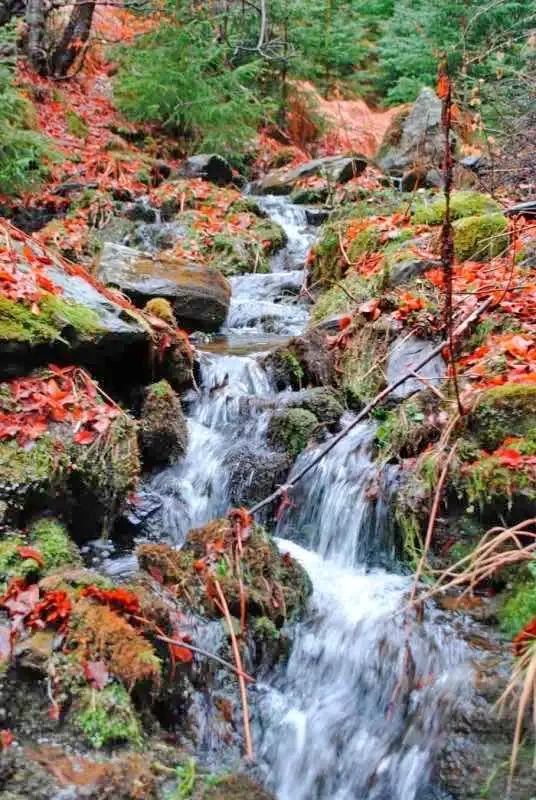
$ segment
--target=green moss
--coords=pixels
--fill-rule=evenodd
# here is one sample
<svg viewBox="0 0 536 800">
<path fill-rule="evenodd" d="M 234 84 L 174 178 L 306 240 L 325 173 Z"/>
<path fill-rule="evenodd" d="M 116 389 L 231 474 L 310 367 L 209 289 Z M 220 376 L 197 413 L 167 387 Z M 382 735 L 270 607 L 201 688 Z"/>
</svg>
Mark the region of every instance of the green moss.
<svg viewBox="0 0 536 800">
<path fill-rule="evenodd" d="M 352 263 L 356 262 L 362 254 L 376 252 L 381 247 L 381 231 L 375 226 L 371 225 L 358 233 L 351 243 L 348 253 L 348 257 Z"/>
<path fill-rule="evenodd" d="M 84 140 L 89 134 L 89 129 L 86 123 L 81 117 L 71 110 L 67 110 L 65 114 L 68 132 L 73 136 Z"/>
<path fill-rule="evenodd" d="M 330 188 L 326 182 L 321 186 L 297 188 L 291 195 L 290 198 L 291 202 L 300 205 L 308 205 L 323 204 L 328 200 L 330 192 Z"/>
<path fill-rule="evenodd" d="M 485 214 L 489 214 L 500 211 L 500 207 L 498 203 L 486 195 L 476 192 L 466 191 L 454 193 L 451 197 L 451 219 L 455 220 Z M 441 198 L 427 205 L 419 205 L 414 209 L 412 217 L 415 224 L 439 225 L 443 222 L 445 214 L 445 199 Z"/>
<path fill-rule="evenodd" d="M 16 576 L 23 577 L 37 572 L 38 566 L 36 562 L 32 559 L 22 559 L 18 552 L 18 548 L 27 544 L 23 537 L 16 535 L 6 535 L 0 542 L 0 592 L 4 593 L 9 579 Z"/>
<path fill-rule="evenodd" d="M 89 745 L 96 749 L 101 749 L 107 745 L 122 742 L 135 746 L 141 746 L 141 726 L 129 694 L 122 686 L 113 684 L 99 691 L 91 690 L 83 694 L 81 701 L 82 707 L 74 714 L 73 722 L 83 735 Z"/>
<path fill-rule="evenodd" d="M 344 314 L 355 309 L 356 305 L 375 296 L 379 287 L 374 279 L 368 279 L 354 273 L 348 275 L 318 298 L 312 310 L 311 321 L 313 325 L 332 316 Z"/>
<path fill-rule="evenodd" d="M 419 396 L 415 398 L 404 402 L 397 408 L 386 413 L 385 418 L 377 428 L 375 440 L 379 455 L 382 460 L 388 460 L 392 458 L 403 458 L 417 455 L 420 451 L 431 439 L 431 433 L 430 428 L 427 424 L 427 411 Z"/>
<path fill-rule="evenodd" d="M 533 577 L 529 577 L 526 581 L 518 582 L 512 591 L 502 604 L 499 610 L 499 619 L 502 630 L 511 637 L 513 637 L 532 620 L 536 617 L 536 560 L 530 566 Z"/>
<path fill-rule="evenodd" d="M 70 538 L 65 526 L 55 519 L 51 518 L 43 518 L 32 525 L 29 530 L 30 542 L 42 554 L 44 561 L 44 570 L 48 572 L 66 565 L 79 566 L 83 563 L 78 549 Z"/>
<path fill-rule="evenodd" d="M 485 261 L 493 257 L 504 253 L 508 246 L 508 222 L 502 214 L 494 213 L 460 219 L 453 223 L 455 250 L 456 257 L 460 261 L 470 260 Z"/>
<path fill-rule="evenodd" d="M 276 252 L 281 249 L 287 244 L 288 238 L 283 228 L 279 224 L 269 220 L 263 220 L 254 227 L 254 234 L 263 245 L 266 253 L 271 254 Z"/>
<path fill-rule="evenodd" d="M 253 627 L 255 637 L 267 640 L 278 640 L 282 635 L 275 625 L 272 620 L 265 616 L 262 616 L 255 619 Z"/>
<path fill-rule="evenodd" d="M 167 380 L 163 380 L 151 385 L 148 391 L 158 398 L 173 397 L 174 393 L 170 385 Z"/>
<path fill-rule="evenodd" d="M 536 500 L 536 479 L 531 472 L 520 469 L 514 470 L 502 465 L 499 458 L 494 457 L 480 458 L 480 459 L 462 471 L 453 476 L 453 484 L 457 489 L 460 496 L 464 498 L 470 509 L 477 507 L 482 512 L 497 505 L 510 510 L 513 506 L 515 495 L 522 494 L 527 502 L 534 504 Z"/>
<path fill-rule="evenodd" d="M 102 330 L 98 315 L 89 308 L 57 296 L 50 295 L 45 297 L 39 304 L 40 310 L 39 315 L 33 314 L 30 308 L 21 303 L 16 302 L 0 296 L 0 340 L 27 342 L 34 344 L 60 339 L 63 331 L 68 327 L 73 328 L 79 338 L 84 339 L 90 339 Z"/>
<path fill-rule="evenodd" d="M 269 433 L 270 440 L 274 445 L 283 449 L 292 457 L 296 457 L 304 450 L 318 426 L 318 420 L 314 414 L 307 410 L 298 407 L 279 411 L 274 414 L 270 422 Z"/>
<path fill-rule="evenodd" d="M 40 438 L 28 449 L 21 448 L 15 441 L 6 441 L 0 442 L 0 473 L 2 477 L 2 486 L 18 488 L 25 492 L 32 486 L 36 486 L 53 481 L 62 467 L 66 465 L 66 460 L 62 453 L 55 449 L 54 440 L 48 434 Z M 2 492 L 0 488 L 0 497 Z"/>
<path fill-rule="evenodd" d="M 536 431 L 536 386 L 529 384 L 506 384 L 486 391 L 481 394 L 475 407 L 467 418 L 467 428 L 482 448 L 491 452 L 498 448 L 507 437 L 523 437 L 534 435 Z"/>
<path fill-rule="evenodd" d="M 289 372 L 294 380 L 294 382 L 301 386 L 304 376 L 304 370 L 297 357 L 289 350 L 283 350 L 279 355 L 283 370 Z"/>
</svg>

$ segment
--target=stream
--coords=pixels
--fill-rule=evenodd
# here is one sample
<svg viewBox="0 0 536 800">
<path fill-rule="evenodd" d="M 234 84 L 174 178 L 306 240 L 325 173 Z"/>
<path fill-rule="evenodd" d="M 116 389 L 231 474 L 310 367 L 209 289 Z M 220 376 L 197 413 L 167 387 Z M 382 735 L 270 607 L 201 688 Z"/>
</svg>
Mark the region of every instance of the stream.
<svg viewBox="0 0 536 800">
<path fill-rule="evenodd" d="M 434 759 L 439 750 L 445 721 L 467 686 L 464 647 L 449 628 L 434 618 L 440 613 L 427 608 L 425 623 L 412 627 L 400 613 L 412 581 L 397 568 L 388 516 L 389 501 L 398 481 L 397 469 L 389 466 L 379 474 L 371 455 L 374 423 L 362 423 L 330 452 L 291 493 L 291 505 L 277 525 L 278 546 L 302 562 L 312 579 L 313 591 L 307 617 L 295 627 L 290 659 L 262 679 L 256 687 L 255 740 L 267 784 L 281 800 L 426 800 L 443 796 L 431 785 Z M 265 441 L 270 412 L 260 404 L 243 402 L 245 398 L 275 399 L 277 392 L 256 356 L 306 328 L 310 304 L 300 297 L 306 256 L 317 232 L 306 224 L 305 210 L 282 197 L 260 197 L 255 200 L 286 230 L 289 245 L 272 259 L 272 273 L 232 277 L 233 294 L 223 346 L 208 345 L 200 360 L 201 390 L 188 399 L 189 451 L 184 461 L 150 476 L 142 490 L 157 510 L 151 524 L 178 546 L 188 530 L 224 514 L 230 503 L 233 480 L 252 481 L 259 461 L 268 468 L 274 456 Z M 317 452 L 310 448 L 300 455 L 293 469 L 300 470 Z M 128 570 L 129 558 L 109 562 L 109 570 L 116 573 Z"/>
</svg>

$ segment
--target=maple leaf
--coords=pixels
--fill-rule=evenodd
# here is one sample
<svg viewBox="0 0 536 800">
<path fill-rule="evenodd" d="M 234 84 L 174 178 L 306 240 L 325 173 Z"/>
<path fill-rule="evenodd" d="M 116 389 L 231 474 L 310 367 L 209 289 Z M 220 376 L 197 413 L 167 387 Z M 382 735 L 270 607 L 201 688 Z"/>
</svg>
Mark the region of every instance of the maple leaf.
<svg viewBox="0 0 536 800">
<path fill-rule="evenodd" d="M 42 600 L 35 604 L 26 622 L 29 628 L 45 629 L 48 625 L 59 624 L 60 631 L 66 624 L 71 612 L 71 603 L 68 595 L 63 589 L 46 593 Z"/>
<path fill-rule="evenodd" d="M 504 466 L 516 467 L 520 466 L 523 462 L 523 456 L 517 450 L 509 448 L 501 448 L 496 450 L 493 454 L 494 456 L 499 458 L 501 462 Z"/>
<path fill-rule="evenodd" d="M 438 83 L 436 89 L 436 93 L 440 100 L 445 100 L 447 97 L 449 92 L 450 86 L 450 81 L 447 75 L 441 70 L 439 77 Z"/>
<path fill-rule="evenodd" d="M 38 565 L 40 569 L 44 566 L 44 562 L 43 555 L 37 550 L 31 547 L 27 546 L 18 546 L 17 549 L 18 554 L 24 559 L 33 559 Z"/>
<path fill-rule="evenodd" d="M 514 637 L 512 647 L 514 655 L 521 656 L 526 652 L 528 648 L 536 642 L 536 617 L 535 617 Z"/>
<path fill-rule="evenodd" d="M 178 661 L 182 663 L 190 663 L 193 659 L 193 654 L 191 650 L 181 645 L 173 644 L 170 647 L 174 660 Z"/>
<path fill-rule="evenodd" d="M 94 688 L 101 690 L 105 687 L 109 680 L 109 674 L 105 664 L 103 661 L 84 661 L 83 664 L 84 675 Z"/>
</svg>

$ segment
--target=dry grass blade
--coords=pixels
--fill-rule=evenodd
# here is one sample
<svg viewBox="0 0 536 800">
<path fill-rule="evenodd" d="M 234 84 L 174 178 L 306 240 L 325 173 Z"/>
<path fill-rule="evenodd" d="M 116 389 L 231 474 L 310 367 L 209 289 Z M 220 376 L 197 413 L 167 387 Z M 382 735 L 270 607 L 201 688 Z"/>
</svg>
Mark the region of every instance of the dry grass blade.
<svg viewBox="0 0 536 800">
<path fill-rule="evenodd" d="M 536 736 L 536 640 L 526 648 L 526 650 L 517 661 L 508 685 L 498 702 L 498 707 L 502 710 L 508 700 L 512 698 L 520 687 L 521 691 L 518 702 L 516 720 L 510 765 L 510 770 L 507 789 L 507 799 L 510 795 L 512 788 L 515 769 L 518 761 L 523 729 L 523 724 L 527 709 L 532 702 L 533 710 L 533 727 Z M 536 768 L 536 751 L 532 768 Z"/>
</svg>

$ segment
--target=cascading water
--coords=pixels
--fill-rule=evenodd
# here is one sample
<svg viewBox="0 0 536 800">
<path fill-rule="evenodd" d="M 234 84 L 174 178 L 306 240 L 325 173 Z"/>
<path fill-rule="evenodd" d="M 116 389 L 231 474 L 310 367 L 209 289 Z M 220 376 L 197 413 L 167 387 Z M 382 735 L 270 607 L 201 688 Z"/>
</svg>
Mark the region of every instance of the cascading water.
<svg viewBox="0 0 536 800">
<path fill-rule="evenodd" d="M 257 686 L 257 750 L 266 768 L 266 780 L 281 800 L 424 800 L 445 717 L 464 684 L 463 653 L 455 637 L 432 619 L 414 630 L 400 613 L 411 579 L 377 567 L 394 563 L 388 520 L 389 499 L 397 480 L 396 469 L 378 470 L 372 459 L 373 424 L 363 423 L 337 445 L 291 492 L 291 506 L 278 526 L 279 546 L 299 559 L 311 575 L 313 593 L 307 618 L 295 628 L 289 661 Z M 243 402 L 250 397 L 277 399 L 275 389 L 255 357 L 205 353 L 201 360 L 201 390 L 191 402 L 189 413 L 189 449 L 185 460 L 152 476 L 144 488 L 160 505 L 155 527 L 160 534 L 180 545 L 187 530 L 224 514 L 230 503 L 229 469 L 242 447 L 260 453 L 267 447 L 265 434 L 269 417 L 265 404 Z M 289 242 L 284 251 L 273 258 L 271 274 L 233 277 L 233 296 L 226 332 L 229 342 L 234 335 L 258 347 L 271 336 L 294 335 L 305 329 L 308 307 L 299 297 L 306 254 L 314 238 L 314 230 L 307 227 L 304 210 L 277 196 L 256 199 L 265 211 L 285 228 Z M 315 457 L 315 449 L 302 454 L 293 468 L 298 471 Z"/>
</svg>

